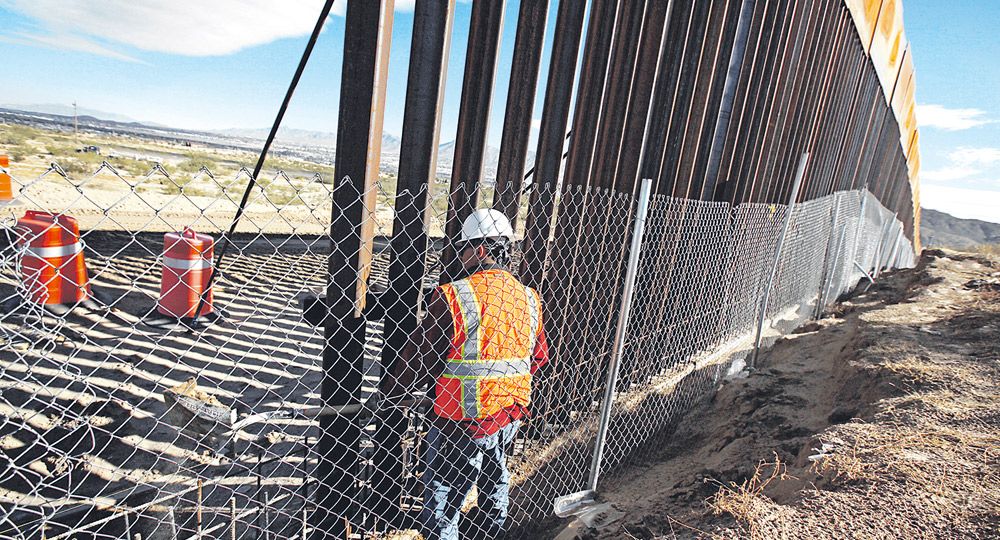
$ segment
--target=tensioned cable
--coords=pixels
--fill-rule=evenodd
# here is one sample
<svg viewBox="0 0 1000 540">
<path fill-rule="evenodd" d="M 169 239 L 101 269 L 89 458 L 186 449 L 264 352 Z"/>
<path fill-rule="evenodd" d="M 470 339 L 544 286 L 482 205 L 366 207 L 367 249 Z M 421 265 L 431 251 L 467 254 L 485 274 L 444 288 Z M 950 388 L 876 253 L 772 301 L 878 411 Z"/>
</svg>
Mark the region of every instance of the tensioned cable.
<svg viewBox="0 0 1000 540">
<path fill-rule="evenodd" d="M 326 0 L 322 10 L 300 60 L 257 161 L 252 175 L 245 190 L 236 213 L 228 232 L 222 236 L 220 248 L 206 283 L 201 292 L 199 302 L 191 321 L 190 331 L 194 331 L 194 324 L 197 320 L 205 304 L 207 295 L 211 289 L 216 277 L 221 271 L 221 264 L 231 243 L 230 237 L 234 235 L 237 226 L 245 210 L 251 192 L 255 185 L 268 153 L 306 65 L 331 10 L 335 0 Z"/>
</svg>

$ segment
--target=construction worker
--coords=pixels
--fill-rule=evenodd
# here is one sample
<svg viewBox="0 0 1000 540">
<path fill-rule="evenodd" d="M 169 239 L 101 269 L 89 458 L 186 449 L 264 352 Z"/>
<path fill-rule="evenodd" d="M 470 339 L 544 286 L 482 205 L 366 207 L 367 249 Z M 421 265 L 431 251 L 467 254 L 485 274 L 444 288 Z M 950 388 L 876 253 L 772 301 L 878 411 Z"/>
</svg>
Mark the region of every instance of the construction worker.
<svg viewBox="0 0 1000 540">
<path fill-rule="evenodd" d="M 494 538 L 502 533 L 507 514 L 510 475 L 505 457 L 522 419 L 529 413 L 532 374 L 549 360 L 542 324 L 541 301 L 536 291 L 520 283 L 508 270 L 513 233 L 509 220 L 497 210 L 477 210 L 465 220 L 455 251 L 466 276 L 436 288 L 430 296 L 426 315 L 395 363 L 394 375 L 382 389 L 385 395 L 398 395 L 426 383 L 434 385 L 434 405 L 426 441 L 424 482 L 425 492 L 421 523 L 425 539 L 458 540 L 461 506 L 474 484 L 478 489 L 478 510 L 482 521 L 470 534 L 474 538 Z"/>
</svg>

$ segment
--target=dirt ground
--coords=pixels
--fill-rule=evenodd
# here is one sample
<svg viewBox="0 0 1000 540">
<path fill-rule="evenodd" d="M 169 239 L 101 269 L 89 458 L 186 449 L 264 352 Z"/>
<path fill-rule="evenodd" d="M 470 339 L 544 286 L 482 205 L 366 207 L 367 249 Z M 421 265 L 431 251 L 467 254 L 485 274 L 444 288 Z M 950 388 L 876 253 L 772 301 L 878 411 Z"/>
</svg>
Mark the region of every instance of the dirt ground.
<svg viewBox="0 0 1000 540">
<path fill-rule="evenodd" d="M 849 296 L 822 319 L 779 341 L 750 375 L 723 383 L 718 393 L 691 411 L 672 434 L 640 463 L 607 479 L 600 491 L 602 500 L 611 504 L 589 527 L 576 520 L 551 533 L 561 539 L 660 538 L 948 538 L 1000 538 L 1000 263 L 990 259 L 936 251 L 926 253 L 917 268 L 884 275 L 873 289 Z"/>
</svg>

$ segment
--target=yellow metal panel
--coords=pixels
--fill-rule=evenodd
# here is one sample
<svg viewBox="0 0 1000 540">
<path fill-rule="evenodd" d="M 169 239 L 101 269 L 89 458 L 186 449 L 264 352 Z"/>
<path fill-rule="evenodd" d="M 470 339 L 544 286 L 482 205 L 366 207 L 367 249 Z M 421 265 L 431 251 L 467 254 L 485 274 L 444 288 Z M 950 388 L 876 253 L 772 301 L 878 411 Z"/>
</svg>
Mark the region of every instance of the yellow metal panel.
<svg viewBox="0 0 1000 540">
<path fill-rule="evenodd" d="M 915 107 L 911 105 L 908 112 L 903 121 L 899 123 L 900 131 L 900 138 L 904 154 L 908 157 L 910 152 L 914 150 L 913 142 L 917 137 L 918 127 L 916 122 Z"/>
<path fill-rule="evenodd" d="M 883 0 L 846 0 L 846 4 L 851 14 L 859 36 L 866 54 L 869 52 L 870 47 Z"/>
<path fill-rule="evenodd" d="M 922 246 L 920 238 L 921 218 L 920 196 L 919 183 L 915 178 L 911 189 L 913 198 L 913 226 L 914 236 L 913 241 L 915 252 L 919 255 L 922 250 Z"/>
<path fill-rule="evenodd" d="M 905 33 L 903 28 L 902 5 L 901 0 L 884 0 L 882 6 L 870 52 L 871 59 L 883 88 L 886 99 L 889 103 L 896 82 L 907 44 Z"/>
<path fill-rule="evenodd" d="M 920 168 L 919 136 L 919 132 L 914 132 L 910 145 L 907 152 L 908 172 L 911 181 L 918 176 Z"/>
<path fill-rule="evenodd" d="M 902 58 L 891 102 L 893 110 L 898 120 L 905 119 L 911 104 L 913 103 L 915 87 L 914 67 L 912 57 L 912 49 L 908 46 Z"/>
</svg>

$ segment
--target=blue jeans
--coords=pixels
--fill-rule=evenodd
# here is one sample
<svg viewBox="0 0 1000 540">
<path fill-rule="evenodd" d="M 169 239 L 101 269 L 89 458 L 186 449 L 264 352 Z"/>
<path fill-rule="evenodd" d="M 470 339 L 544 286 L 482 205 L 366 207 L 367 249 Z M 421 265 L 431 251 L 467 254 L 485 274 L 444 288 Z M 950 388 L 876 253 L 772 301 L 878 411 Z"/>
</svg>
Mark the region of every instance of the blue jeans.
<svg viewBox="0 0 1000 540">
<path fill-rule="evenodd" d="M 513 439 L 521 421 L 516 421 L 490 436 L 474 440 L 463 429 L 453 433 L 445 433 L 432 425 L 428 431 L 424 476 L 424 508 L 421 514 L 422 534 L 426 540 L 459 540 L 459 520 L 463 502 L 474 484 L 479 488 L 478 504 L 480 512 L 484 519 L 483 530 L 474 531 L 474 538 L 495 538 L 502 533 L 508 510 L 508 494 L 510 475 L 506 463 L 506 452 Z"/>
</svg>

